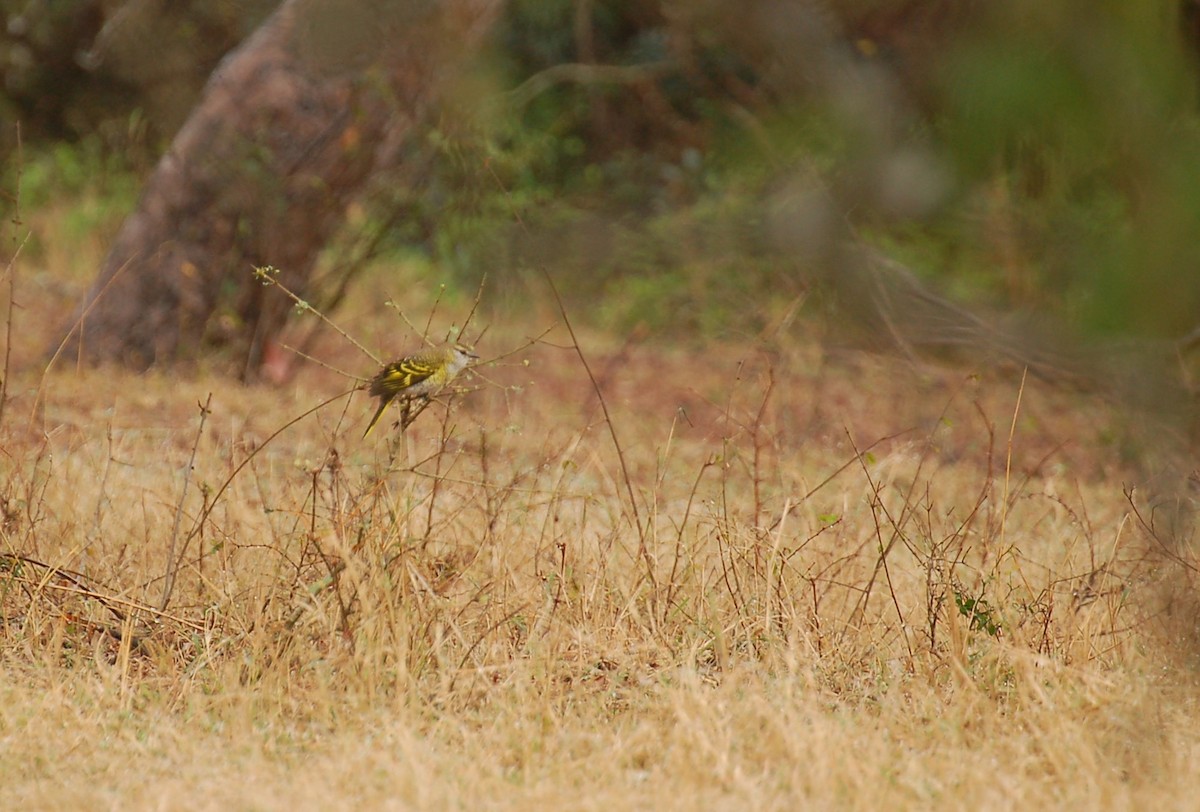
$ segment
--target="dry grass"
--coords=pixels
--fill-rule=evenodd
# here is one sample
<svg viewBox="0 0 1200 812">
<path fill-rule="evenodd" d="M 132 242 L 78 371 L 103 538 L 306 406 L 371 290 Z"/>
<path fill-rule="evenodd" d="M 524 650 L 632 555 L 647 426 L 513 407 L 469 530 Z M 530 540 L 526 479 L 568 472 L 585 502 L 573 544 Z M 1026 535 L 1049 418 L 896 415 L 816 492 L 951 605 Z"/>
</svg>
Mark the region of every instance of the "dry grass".
<svg viewBox="0 0 1200 812">
<path fill-rule="evenodd" d="M 39 409 L 40 369 L 25 356 L 0 433 L 0 623 L 0 807 L 30 809 L 523 808 L 1176 808 L 1195 804 L 1200 723 L 1194 679 L 1195 555 L 1151 539 L 1125 496 L 1113 417 L 1095 404 L 1006 378 L 976 377 L 850 355 L 827 357 L 800 341 L 767 352 L 730 343 L 700 351 L 582 339 L 621 446 L 619 457 L 594 389 L 560 326 L 544 342 L 478 371 L 475 391 L 426 412 L 403 439 L 358 439 L 370 410 L 361 393 L 272 432 L 348 386 L 331 370 L 305 366 L 288 386 L 245 388 L 219 379 L 62 368 L 50 374 Z M 377 292 L 369 289 L 348 318 L 370 345 L 397 349 L 391 315 L 359 317 Z M 365 372 L 363 358 L 332 334 L 315 351 L 335 366 Z M 521 334 L 492 330 L 480 347 L 488 356 L 521 346 Z"/>
</svg>

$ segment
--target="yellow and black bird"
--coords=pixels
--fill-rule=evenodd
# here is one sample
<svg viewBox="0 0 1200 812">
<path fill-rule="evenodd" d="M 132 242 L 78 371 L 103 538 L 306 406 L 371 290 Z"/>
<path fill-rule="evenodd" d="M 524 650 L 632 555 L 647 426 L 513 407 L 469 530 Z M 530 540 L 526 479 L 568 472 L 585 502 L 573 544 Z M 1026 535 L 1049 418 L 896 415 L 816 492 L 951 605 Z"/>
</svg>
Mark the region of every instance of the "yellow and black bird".
<svg viewBox="0 0 1200 812">
<path fill-rule="evenodd" d="M 364 439 L 369 435 L 390 403 L 398 397 L 407 401 L 417 398 L 427 398 L 438 391 L 479 356 L 460 343 L 416 352 L 384 366 L 372 380 L 369 389 L 369 395 L 380 398 L 380 404 L 363 435 Z"/>
</svg>

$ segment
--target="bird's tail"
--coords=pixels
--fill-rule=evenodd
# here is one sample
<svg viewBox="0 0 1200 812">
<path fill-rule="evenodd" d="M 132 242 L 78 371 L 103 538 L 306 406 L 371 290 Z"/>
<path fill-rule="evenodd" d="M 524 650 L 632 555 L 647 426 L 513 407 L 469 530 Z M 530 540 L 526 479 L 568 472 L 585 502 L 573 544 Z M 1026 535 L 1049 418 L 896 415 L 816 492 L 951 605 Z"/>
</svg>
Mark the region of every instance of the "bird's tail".
<svg viewBox="0 0 1200 812">
<path fill-rule="evenodd" d="M 363 440 L 369 435 L 379 421 L 384 411 L 390 403 L 393 398 L 383 397 L 380 401 L 380 405 L 371 420 L 364 433 Z"/>
</svg>

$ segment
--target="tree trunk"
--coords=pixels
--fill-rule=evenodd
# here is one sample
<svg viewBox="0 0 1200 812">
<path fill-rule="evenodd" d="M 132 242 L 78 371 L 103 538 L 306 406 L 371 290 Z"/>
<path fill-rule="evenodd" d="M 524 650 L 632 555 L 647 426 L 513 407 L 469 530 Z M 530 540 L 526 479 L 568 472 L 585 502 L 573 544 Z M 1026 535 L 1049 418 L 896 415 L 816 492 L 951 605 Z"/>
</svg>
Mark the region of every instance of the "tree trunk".
<svg viewBox="0 0 1200 812">
<path fill-rule="evenodd" d="M 261 361 L 263 342 L 281 327 L 291 303 L 253 279 L 253 267 L 270 264 L 281 270 L 280 281 L 301 295 L 320 249 L 342 221 L 345 205 L 376 172 L 396 164 L 400 150 L 444 87 L 446 77 L 487 30 L 503 0 L 288 0 L 243 44 L 229 55 L 210 79 L 200 101 L 149 178 L 137 208 L 124 222 L 89 293 L 65 331 L 67 352 L 90 361 L 115 361 L 140 368 L 196 355 L 204 341 L 230 337 L 245 349 L 245 372 L 253 376 Z"/>
</svg>

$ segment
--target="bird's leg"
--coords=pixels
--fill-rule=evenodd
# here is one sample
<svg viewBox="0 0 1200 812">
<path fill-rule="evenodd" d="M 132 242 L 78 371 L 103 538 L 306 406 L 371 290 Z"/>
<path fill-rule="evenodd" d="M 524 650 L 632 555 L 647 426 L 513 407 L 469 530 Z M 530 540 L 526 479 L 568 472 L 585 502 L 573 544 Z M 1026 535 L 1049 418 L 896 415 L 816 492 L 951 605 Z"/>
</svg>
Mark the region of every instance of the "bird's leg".
<svg viewBox="0 0 1200 812">
<path fill-rule="evenodd" d="M 426 395 L 422 395 L 417 398 L 411 398 L 404 401 L 401 419 L 401 431 L 403 431 L 416 420 L 420 413 L 425 409 L 429 402 L 430 398 Z M 414 408 L 414 400 L 417 402 Z"/>
</svg>

